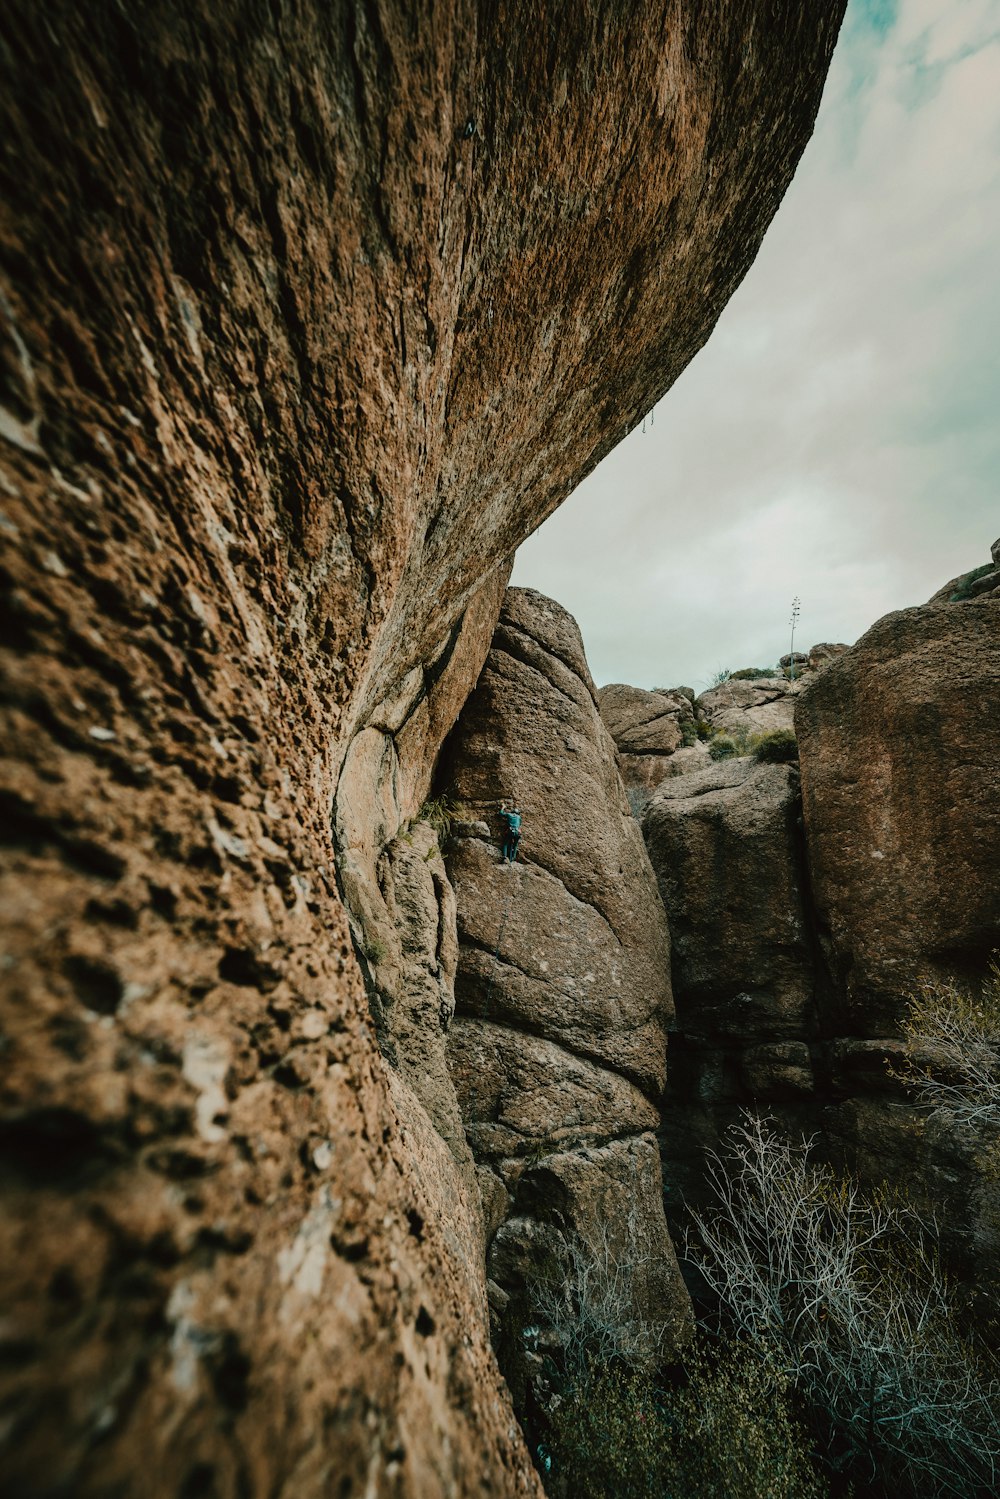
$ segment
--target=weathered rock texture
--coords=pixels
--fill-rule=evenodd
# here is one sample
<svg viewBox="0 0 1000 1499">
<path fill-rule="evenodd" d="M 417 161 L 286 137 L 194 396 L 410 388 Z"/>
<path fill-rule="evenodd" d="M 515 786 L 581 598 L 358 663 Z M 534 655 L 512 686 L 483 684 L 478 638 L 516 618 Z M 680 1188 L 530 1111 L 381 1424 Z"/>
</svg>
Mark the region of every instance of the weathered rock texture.
<svg viewBox="0 0 1000 1499">
<path fill-rule="evenodd" d="M 890 1035 L 901 1005 L 920 976 L 979 976 L 1000 940 L 1000 808 L 993 790 L 1000 781 L 1000 746 L 996 718 L 1000 599 L 991 594 L 957 603 L 936 603 L 892 614 L 877 623 L 850 652 L 832 665 L 799 699 L 795 721 L 801 749 L 803 799 L 815 901 L 822 936 L 843 1008 L 842 1027 L 860 1036 Z"/>
<path fill-rule="evenodd" d="M 800 827 L 797 769 L 786 765 L 762 765 L 740 757 L 664 783 L 645 811 L 642 826 L 672 928 L 674 987 L 683 997 L 677 1016 L 687 1034 L 724 1035 L 737 1040 L 803 1033 L 814 987 L 813 965 L 805 911 L 803 853 Z"/>
<path fill-rule="evenodd" d="M 758 765 L 750 758 L 736 758 L 663 783 L 644 812 L 642 827 L 671 926 L 676 1021 L 669 1052 L 669 1090 L 664 1106 L 664 1161 L 673 1192 L 667 1203 L 700 1200 L 706 1150 L 715 1148 L 741 1106 L 757 1105 L 797 1123 L 809 1117 L 800 1106 L 812 1097 L 818 1036 L 812 939 L 810 935 L 797 769 L 787 765 Z"/>
<path fill-rule="evenodd" d="M 817 1134 L 819 1150 L 859 1171 L 869 1183 L 903 1183 L 939 1215 L 947 1251 L 980 1324 L 996 1327 L 996 1292 L 1000 1279 L 1000 1218 L 994 1175 L 982 1170 L 992 1146 L 980 1129 L 953 1129 L 939 1119 L 924 1129 L 923 1116 L 891 1070 L 906 1065 L 899 1024 L 909 995 L 921 979 L 980 980 L 1000 942 L 1000 906 L 994 874 L 1000 863 L 1000 817 L 987 790 L 1000 783 L 996 728 L 995 660 L 1000 626 L 1000 601 L 992 590 L 977 595 L 952 583 L 925 606 L 886 617 L 851 650 L 828 655 L 795 697 L 806 842 L 799 826 L 798 770 L 740 759 L 663 782 L 645 810 L 643 829 L 671 923 L 676 1012 L 662 1134 L 667 1179 L 695 1203 L 702 1189 L 704 1152 L 715 1147 L 740 1104 L 766 1108 L 795 1133 Z"/>
<path fill-rule="evenodd" d="M 622 6 L 330 4 L 184 0 L 135 8 L 12 0 L 0 49 L 0 432 L 2 455 L 4 1069 L 1 1090 L 4 1477 L 14 1493 L 132 1494 L 517 1493 L 536 1486 L 486 1346 L 480 1281 L 461 1245 L 463 1174 L 409 1084 L 379 1056 L 355 950 L 397 928 L 376 874 L 383 849 L 421 805 L 439 743 L 477 670 L 512 549 L 640 418 L 700 347 L 750 262 L 811 129 L 843 2 Z M 332 807 L 345 865 L 339 887 Z"/>
<path fill-rule="evenodd" d="M 735 672 L 725 681 L 707 691 L 695 700 L 695 713 L 717 732 L 738 735 L 755 735 L 793 728 L 796 699 L 805 686 L 850 648 L 844 644 L 824 642 L 814 645 L 809 652 L 794 652 L 794 677 L 776 669 L 773 675 L 760 676 L 754 668 L 745 668 Z M 780 658 L 779 667 L 791 670 L 793 655 L 789 653 Z"/>
<path fill-rule="evenodd" d="M 694 740 L 695 728 L 694 708 L 691 699 L 681 692 L 647 691 L 622 684 L 611 684 L 598 691 L 598 701 L 602 717 L 619 751 L 619 769 L 634 811 L 638 814 L 659 782 L 671 773 L 671 760 L 674 753 Z"/>
<path fill-rule="evenodd" d="M 459 1015 L 449 1041 L 449 1058 L 481 1179 L 490 1235 L 488 1258 L 503 1368 L 520 1396 L 528 1373 L 521 1362 L 523 1327 L 538 1321 L 538 1284 L 557 1272 L 570 1273 L 574 1250 L 635 1269 L 621 1309 L 623 1323 L 645 1324 L 650 1348 L 661 1335 L 675 1350 L 689 1333 L 690 1314 L 664 1221 L 659 1161 L 654 1138 L 666 1061 L 665 1029 L 672 1014 L 667 924 L 639 829 L 632 817 L 616 767 L 615 745 L 602 721 L 577 626 L 561 607 L 528 589 L 509 591 L 487 662 L 446 750 L 442 774 L 449 791 L 471 815 L 493 822 L 499 798 L 516 799 L 524 818 L 520 856 L 514 865 L 501 863 L 496 842 L 463 824 L 447 861 L 456 892 L 460 949 L 456 994 Z"/>
<path fill-rule="evenodd" d="M 732 678 L 702 694 L 696 704 L 699 713 L 716 731 L 755 734 L 793 728 L 795 699 L 803 682 L 778 676 L 773 678 L 747 679 Z"/>
<path fill-rule="evenodd" d="M 1000 1274 L 1000 1220 L 995 1183 L 983 1175 L 979 1131 L 936 1125 L 923 1132 L 918 1114 L 887 1075 L 886 1060 L 900 1061 L 899 1022 L 908 997 L 920 980 L 955 979 L 975 986 L 1000 944 L 1000 815 L 995 790 L 1000 781 L 996 662 L 1000 635 L 1000 598 L 994 590 L 953 601 L 954 587 L 927 605 L 886 616 L 800 697 L 795 718 L 801 753 L 803 800 L 818 928 L 829 972 L 827 1026 L 836 1038 L 831 1055 L 832 1106 L 824 1116 L 824 1127 L 874 1179 L 902 1179 L 933 1201 L 978 1315 L 999 1332 L 996 1309 Z"/>
</svg>

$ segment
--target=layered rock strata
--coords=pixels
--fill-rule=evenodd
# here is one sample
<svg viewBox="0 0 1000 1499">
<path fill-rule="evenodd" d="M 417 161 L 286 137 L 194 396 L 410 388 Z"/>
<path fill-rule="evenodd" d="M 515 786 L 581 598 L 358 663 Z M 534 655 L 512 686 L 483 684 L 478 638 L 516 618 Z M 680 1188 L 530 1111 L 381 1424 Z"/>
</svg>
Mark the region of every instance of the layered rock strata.
<svg viewBox="0 0 1000 1499">
<path fill-rule="evenodd" d="M 481 1180 L 490 1236 L 488 1254 L 497 1337 L 505 1372 L 520 1394 L 532 1370 L 522 1362 L 524 1328 L 544 1321 L 538 1294 L 553 1277 L 571 1278 L 586 1265 L 622 1283 L 621 1319 L 648 1347 L 677 1351 L 690 1331 L 690 1311 L 665 1225 L 655 1131 L 666 1062 L 666 1028 L 672 1014 L 667 925 L 645 849 L 617 771 L 614 744 L 602 721 L 577 626 L 561 607 L 528 589 L 509 591 L 487 662 L 446 750 L 442 776 L 466 816 L 450 846 L 448 868 L 456 893 L 460 949 L 456 988 L 457 1016 L 448 1042 L 449 1059 Z M 513 865 L 499 859 L 497 809 L 501 800 L 516 801 L 524 817 L 521 851 Z"/>
<path fill-rule="evenodd" d="M 447 987 L 447 963 L 417 941 L 424 1018 L 401 1027 L 393 934 L 410 929 L 402 864 L 379 884 L 381 856 L 420 807 L 440 743 L 486 650 L 510 553 L 660 396 L 704 341 L 755 252 L 811 130 L 843 0 L 625 9 L 599 0 L 579 8 L 314 4 L 184 1 L 129 8 L 13 0 L 0 56 L 0 498 L 2 502 L 4 1066 L 1 1096 L 4 1479 L 16 1493 L 323 1494 L 529 1493 L 537 1488 L 486 1342 L 482 1279 L 461 1163 L 441 1139 L 449 1114 L 435 1090 L 418 1099 L 405 1049 Z M 391 959 L 370 983 L 393 1068 L 378 1049 L 361 968 L 376 943 Z"/>
</svg>

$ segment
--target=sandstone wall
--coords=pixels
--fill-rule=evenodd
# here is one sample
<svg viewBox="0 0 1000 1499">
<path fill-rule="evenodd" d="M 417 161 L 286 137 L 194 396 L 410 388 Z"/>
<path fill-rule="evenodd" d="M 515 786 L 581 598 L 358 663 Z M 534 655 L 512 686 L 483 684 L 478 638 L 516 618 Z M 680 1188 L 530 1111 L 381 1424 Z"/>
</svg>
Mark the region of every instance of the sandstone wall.
<svg viewBox="0 0 1000 1499">
<path fill-rule="evenodd" d="M 333 4 L 154 0 L 141 8 L 13 1 L 0 50 L 0 501 L 2 505 L 4 1065 L 1 1093 L 4 1477 L 16 1492 L 276 1494 L 354 1493 L 526 1493 L 536 1487 L 487 1347 L 474 1235 L 464 1235 L 464 1170 L 432 1125 L 446 1116 L 379 1053 L 360 967 L 370 910 L 385 950 L 408 925 L 398 867 L 381 887 L 378 861 L 426 795 L 438 746 L 479 667 L 512 550 L 659 397 L 703 342 L 753 256 L 810 132 L 843 3 L 619 6 Z M 392 978 L 374 974 L 380 1024 L 400 996 Z"/>
</svg>

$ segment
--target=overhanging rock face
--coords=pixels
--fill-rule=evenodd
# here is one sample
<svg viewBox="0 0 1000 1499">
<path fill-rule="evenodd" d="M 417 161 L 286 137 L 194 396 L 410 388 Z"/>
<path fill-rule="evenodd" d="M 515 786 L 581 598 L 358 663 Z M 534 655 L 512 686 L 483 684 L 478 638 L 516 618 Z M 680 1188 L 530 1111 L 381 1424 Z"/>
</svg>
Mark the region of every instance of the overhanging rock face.
<svg viewBox="0 0 1000 1499">
<path fill-rule="evenodd" d="M 379 1493 L 530 1493 L 535 1483 L 488 1350 L 474 1234 L 464 1235 L 463 1178 L 410 1087 L 379 1055 L 344 907 L 332 823 L 340 769 L 359 735 L 382 735 L 382 752 L 336 802 L 336 830 L 359 852 L 354 887 L 370 895 L 369 867 L 426 795 L 436 754 L 486 651 L 510 553 L 659 397 L 703 342 L 754 254 L 809 135 L 843 6 L 840 0 L 694 5 L 414 5 L 185 0 L 128 8 L 13 0 L 0 53 L 0 502 L 3 512 L 4 1069 L 2 1087 L 3 1296 L 16 1363 L 4 1362 L 5 1474 L 18 1492 L 284 1494 Z"/>
</svg>

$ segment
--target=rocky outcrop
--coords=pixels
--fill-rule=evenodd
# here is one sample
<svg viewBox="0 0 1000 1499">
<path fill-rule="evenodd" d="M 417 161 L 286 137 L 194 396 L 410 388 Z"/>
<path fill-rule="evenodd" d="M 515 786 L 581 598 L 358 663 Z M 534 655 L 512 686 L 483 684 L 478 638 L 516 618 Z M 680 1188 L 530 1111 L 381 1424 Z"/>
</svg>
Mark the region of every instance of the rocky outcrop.
<svg viewBox="0 0 1000 1499">
<path fill-rule="evenodd" d="M 670 921 L 673 950 L 673 978 L 680 1025 L 687 1035 L 724 1036 L 745 1042 L 805 1034 L 815 983 L 807 923 L 797 770 L 791 766 L 757 764 L 750 758 L 737 758 L 663 783 L 645 812 L 642 827 Z"/>
<path fill-rule="evenodd" d="M 908 997 L 923 979 L 979 983 L 1000 943 L 1000 899 L 994 872 L 1000 865 L 1000 814 L 990 790 L 1000 781 L 1000 757 L 996 729 L 996 655 L 1000 634 L 1000 597 L 992 589 L 980 595 L 948 585 L 930 604 L 886 616 L 799 698 L 795 718 L 801 753 L 803 800 L 816 914 L 827 970 L 832 1096 L 822 1121 L 825 1133 L 874 1181 L 904 1179 L 913 1193 L 926 1195 L 940 1217 L 952 1261 L 964 1280 L 981 1325 L 996 1331 L 996 1289 L 1000 1281 L 1000 1223 L 990 1173 L 983 1174 L 981 1131 L 937 1121 L 929 1127 L 887 1070 L 904 1059 L 898 1028 Z"/>
<path fill-rule="evenodd" d="M 801 680 L 789 680 L 781 676 L 753 679 L 740 679 L 733 677 L 702 694 L 695 703 L 699 713 L 718 733 L 759 734 L 793 728 L 795 699 L 802 686 Z"/>
<path fill-rule="evenodd" d="M 447 971 L 420 938 L 411 955 L 428 1006 L 394 1033 L 398 1070 L 379 1053 L 360 965 L 380 943 L 398 975 L 393 935 L 411 926 L 402 864 L 379 885 L 379 860 L 421 804 L 441 739 L 479 667 L 511 552 L 659 397 L 702 344 L 753 256 L 810 133 L 842 0 L 627 11 L 599 0 L 579 8 L 272 5 L 192 0 L 130 8 L 14 2 L 8 11 L 0 91 L 0 424 L 3 574 L 4 1069 L 2 1095 L 5 1476 L 15 1492 L 314 1495 L 329 1490 L 403 1495 L 531 1492 L 536 1486 L 487 1347 L 480 1278 L 455 1235 L 464 1173 L 408 1080 Z M 402 1015 L 398 982 L 372 958 L 379 1025 Z"/>
<path fill-rule="evenodd" d="M 920 977 L 976 976 L 1000 941 L 1000 892 L 993 874 L 1000 863 L 1000 810 L 989 790 L 1000 777 L 1000 745 L 996 732 L 996 654 L 1000 631 L 1000 599 L 989 594 L 954 604 L 942 602 L 891 614 L 876 624 L 847 655 L 830 667 L 799 699 L 795 721 L 801 747 L 803 800 L 815 902 L 823 941 L 842 1006 L 841 1026 L 859 1036 L 891 1036 L 903 1001 Z"/>
<path fill-rule="evenodd" d="M 658 689 L 650 692 L 623 684 L 611 684 L 598 690 L 598 701 L 601 715 L 619 751 L 619 769 L 634 812 L 638 815 L 655 786 L 671 772 L 671 757 L 680 748 L 691 745 L 695 738 L 694 702 L 683 692 Z"/>
<path fill-rule="evenodd" d="M 449 1041 L 449 1057 L 487 1205 L 496 1330 L 505 1372 L 518 1393 L 532 1373 L 523 1363 L 523 1328 L 540 1320 L 538 1293 L 553 1275 L 572 1275 L 574 1254 L 632 1267 L 622 1323 L 642 1327 L 651 1347 L 662 1338 L 675 1350 L 689 1333 L 690 1312 L 664 1222 L 659 1162 L 654 1138 L 666 1061 L 665 1030 L 672 1013 L 667 925 L 638 827 L 632 817 L 616 767 L 615 746 L 602 721 L 576 624 L 558 605 L 527 589 L 509 589 L 490 655 L 445 753 L 443 780 L 464 811 L 449 853 L 448 866 L 456 893 L 460 950 L 456 992 L 458 1014 Z M 501 863 L 495 833 L 496 806 L 504 798 L 517 802 L 524 818 L 520 856 L 515 864 Z"/>
<path fill-rule="evenodd" d="M 669 1206 L 699 1202 L 702 1193 L 706 1150 L 715 1149 L 741 1106 L 758 1105 L 796 1125 L 808 1118 L 808 1103 L 814 1091 L 818 1035 L 812 941 L 809 926 L 797 769 L 787 765 L 759 765 L 745 756 L 663 782 L 644 812 L 642 827 L 671 926 L 677 1033 L 671 1036 L 668 1093 L 664 1106 L 663 1140 L 665 1168 L 672 1187 Z"/>
</svg>

